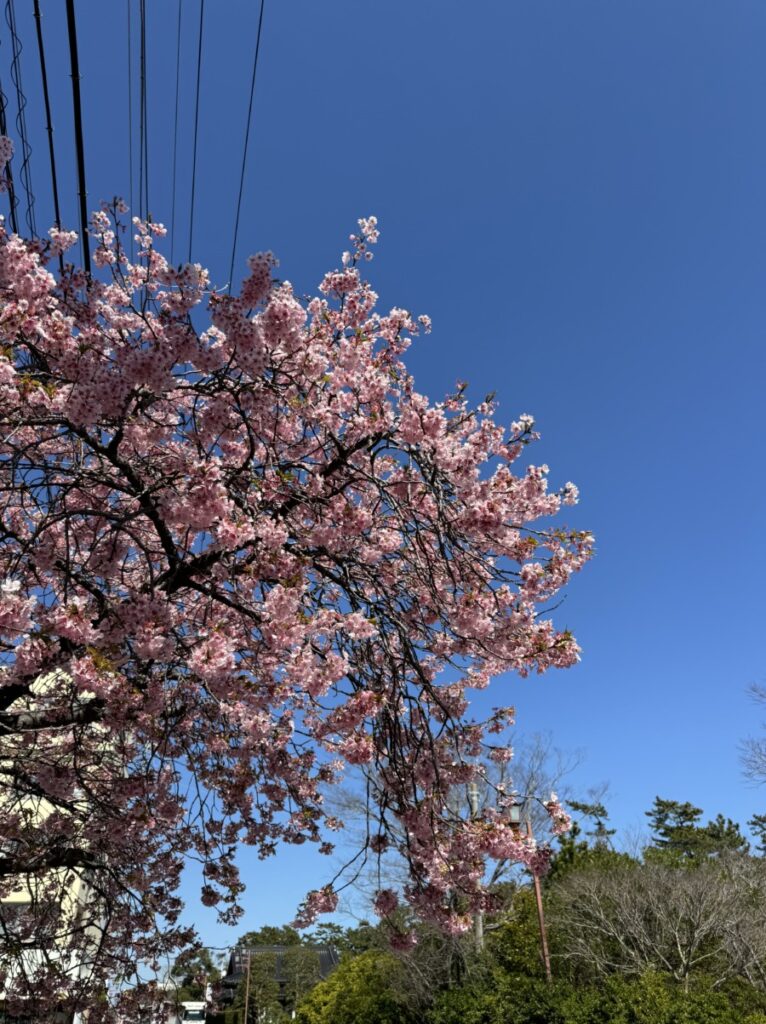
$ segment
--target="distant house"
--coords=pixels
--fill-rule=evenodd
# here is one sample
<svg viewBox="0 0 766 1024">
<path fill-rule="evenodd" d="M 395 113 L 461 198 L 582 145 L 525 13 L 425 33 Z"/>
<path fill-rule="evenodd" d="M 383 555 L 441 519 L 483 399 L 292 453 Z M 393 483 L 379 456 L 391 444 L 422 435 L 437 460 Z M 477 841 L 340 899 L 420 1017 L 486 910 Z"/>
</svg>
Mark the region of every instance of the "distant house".
<svg viewBox="0 0 766 1024">
<path fill-rule="evenodd" d="M 34 854 L 28 868 L 23 859 L 28 856 L 25 836 L 29 835 L 33 852 L 38 831 L 43 831 L 50 817 L 57 814 L 62 837 L 73 846 L 78 843 L 82 820 L 87 819 L 89 804 L 83 793 L 68 802 L 66 811 L 36 791 L 35 778 L 30 782 L 24 778 L 23 767 L 27 749 L 23 738 L 4 736 L 0 753 L 0 802 L 8 815 L 15 813 L 24 824 L 20 838 L 9 839 L 0 837 L 0 855 L 20 861 L 19 869 L 10 875 L 11 886 L 5 885 L 0 896 L 0 972 L 10 987 L 18 977 L 34 978 L 37 973 L 57 973 L 76 979 L 86 973 L 89 950 L 97 948 L 101 932 L 103 915 L 92 886 L 93 867 L 80 865 L 39 869 L 34 864 Z M 72 681 L 66 672 L 56 670 L 40 677 L 32 686 L 31 694 L 10 704 L 9 712 L 31 715 L 58 699 L 58 693 Z M 38 742 L 47 744 L 53 772 L 57 769 L 56 753 L 65 748 L 70 736 L 66 727 L 38 732 Z M 89 727 L 90 737 L 98 749 L 108 750 L 109 741 L 102 729 L 95 723 Z M 7 1012 L 5 988 L 0 984 L 0 1021 L 14 1020 Z M 74 1020 L 78 1024 L 87 1019 L 87 1013 L 77 1013 Z M 62 1013 L 55 1020 L 72 1019 Z M 68 822 L 69 828 L 65 831 L 60 827 Z"/>
<path fill-rule="evenodd" d="M 248 969 L 250 974 L 251 999 L 257 998 L 257 985 L 263 986 L 264 981 L 270 982 L 275 997 L 285 1010 L 292 1012 L 297 1001 L 317 983 L 327 977 L 340 962 L 339 954 L 334 947 L 322 945 L 300 945 L 291 946 L 285 945 L 267 945 L 248 948 L 237 947 L 231 952 L 226 973 L 221 980 L 218 1001 L 221 1006 L 231 1005 L 242 987 L 247 985 Z"/>
</svg>

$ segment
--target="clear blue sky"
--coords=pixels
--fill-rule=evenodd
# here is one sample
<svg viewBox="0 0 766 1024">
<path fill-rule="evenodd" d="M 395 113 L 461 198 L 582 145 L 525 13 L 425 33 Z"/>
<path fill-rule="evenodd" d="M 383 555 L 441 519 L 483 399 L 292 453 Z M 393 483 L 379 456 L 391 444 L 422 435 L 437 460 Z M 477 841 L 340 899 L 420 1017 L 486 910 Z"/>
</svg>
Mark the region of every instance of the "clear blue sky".
<svg viewBox="0 0 766 1024">
<path fill-rule="evenodd" d="M 576 481 L 582 500 L 568 520 L 597 534 L 598 556 L 573 584 L 557 619 L 574 630 L 585 652 L 577 669 L 532 680 L 500 679 L 490 702 L 515 701 L 522 732 L 549 730 L 558 746 L 586 752 L 574 785 L 610 782 L 613 818 L 622 828 L 639 823 L 655 795 L 697 802 L 711 816 L 720 810 L 741 821 L 766 808 L 766 794 L 742 780 L 736 745 L 760 725 L 744 689 L 765 678 L 764 595 L 766 240 L 766 7 L 761 0 L 480 0 L 472 5 L 446 0 L 267 0 L 242 222 L 238 278 L 247 252 L 270 247 L 282 260 L 281 272 L 306 292 L 335 261 L 359 215 L 377 214 L 383 233 L 371 274 L 384 303 L 431 314 L 435 331 L 410 351 L 420 389 L 436 400 L 461 377 L 475 399 L 496 390 L 505 421 L 531 411 L 543 435 L 533 458 L 550 463 L 553 482 Z M 257 15 L 255 0 L 206 4 L 194 254 L 226 283 Z M 78 0 L 88 184 L 92 201 L 127 192 L 126 4 Z M 153 0 L 148 45 L 150 200 L 155 219 L 170 222 L 176 2 Z M 327 862 L 301 847 L 266 865 L 249 863 L 248 926 L 288 920 L 303 890 L 324 880 Z M 77 227 L 64 4 L 42 0 L 66 222 Z M 186 251 L 198 4 L 184 0 L 176 244 Z M 50 222 L 50 189 L 30 3 L 18 9 L 39 224 Z M 11 104 L 8 33 L 3 25 L 0 74 Z M 233 932 L 210 925 L 204 936 L 211 943 L 228 941 Z"/>
</svg>

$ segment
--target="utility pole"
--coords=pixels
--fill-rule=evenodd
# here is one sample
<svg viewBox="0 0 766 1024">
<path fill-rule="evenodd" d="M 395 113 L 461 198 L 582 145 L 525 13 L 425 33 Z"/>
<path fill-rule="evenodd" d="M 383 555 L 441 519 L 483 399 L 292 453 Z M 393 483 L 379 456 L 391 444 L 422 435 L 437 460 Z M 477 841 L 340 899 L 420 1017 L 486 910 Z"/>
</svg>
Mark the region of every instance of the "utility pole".
<svg viewBox="0 0 766 1024">
<path fill-rule="evenodd" d="M 541 888 L 539 876 L 533 872 L 533 879 L 539 926 L 541 949 L 547 983 L 552 984 L 552 976 L 550 959 L 548 947 L 545 922 Z M 528 818 L 526 825 L 527 837 L 532 838 L 532 830 L 531 823 Z"/>
<path fill-rule="evenodd" d="M 538 918 L 542 958 L 544 966 L 547 984 L 552 984 L 552 976 L 549 952 L 548 948 L 540 881 L 537 874 L 532 873 Z M 518 800 L 518 794 L 514 789 L 508 808 L 508 823 L 515 834 L 521 830 L 521 820 L 526 802 Z M 526 815 L 526 834 L 531 840 L 533 836 L 530 818 Z"/>
</svg>

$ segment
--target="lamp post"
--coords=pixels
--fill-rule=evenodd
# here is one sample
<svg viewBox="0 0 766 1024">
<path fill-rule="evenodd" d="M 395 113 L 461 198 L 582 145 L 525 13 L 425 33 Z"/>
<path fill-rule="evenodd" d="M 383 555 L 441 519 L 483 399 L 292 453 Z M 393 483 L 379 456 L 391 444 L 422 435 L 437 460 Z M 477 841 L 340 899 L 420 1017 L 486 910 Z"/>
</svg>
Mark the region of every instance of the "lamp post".
<svg viewBox="0 0 766 1024">
<path fill-rule="evenodd" d="M 480 908 L 474 915 L 474 930 L 476 949 L 480 953 L 484 950 L 484 916 L 483 912 Z M 468 786 L 468 798 L 471 816 L 472 821 L 476 819 L 479 813 L 479 789 L 476 781 L 471 781 Z"/>
<path fill-rule="evenodd" d="M 541 950 L 547 984 L 552 984 L 552 977 L 550 957 L 548 948 L 540 879 L 536 873 L 532 872 L 539 927 Z M 517 799 L 518 794 L 514 791 L 511 795 L 512 801 L 508 807 L 508 819 L 510 827 L 516 832 L 521 831 L 522 806 Z M 525 822 L 526 833 L 529 838 L 533 837 L 531 822 L 528 815 Z"/>
<path fill-rule="evenodd" d="M 244 1019 L 243 1024 L 247 1024 L 248 1020 L 251 972 L 251 952 L 248 948 L 247 954 L 246 969 L 246 985 L 244 1009 Z"/>
<path fill-rule="evenodd" d="M 512 802 L 507 806 L 507 815 L 509 824 L 514 831 L 518 831 L 520 827 L 522 807 L 521 803 L 517 800 L 518 792 L 514 789 L 511 794 L 511 798 Z"/>
</svg>

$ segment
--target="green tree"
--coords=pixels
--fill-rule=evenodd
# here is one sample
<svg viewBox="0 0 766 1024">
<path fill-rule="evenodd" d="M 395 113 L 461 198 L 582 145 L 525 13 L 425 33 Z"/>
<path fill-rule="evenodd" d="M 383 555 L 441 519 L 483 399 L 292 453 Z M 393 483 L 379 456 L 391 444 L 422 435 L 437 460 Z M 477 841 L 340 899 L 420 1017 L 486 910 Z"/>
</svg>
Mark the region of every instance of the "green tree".
<svg viewBox="0 0 766 1024">
<path fill-rule="evenodd" d="M 616 833 L 616 829 L 606 827 L 609 815 L 602 801 L 586 802 L 568 800 L 568 805 L 572 810 L 593 821 L 593 827 L 591 831 L 585 831 L 585 835 L 592 839 L 592 845 L 597 848 L 609 847 L 611 843 L 611 837 Z"/>
<path fill-rule="evenodd" d="M 314 987 L 298 1006 L 296 1018 L 299 1024 L 421 1024 L 423 1017 L 417 1017 L 408 1005 L 406 979 L 402 966 L 391 953 L 371 950 L 360 955 L 346 960 L 326 979 Z"/>
<path fill-rule="evenodd" d="M 703 810 L 688 802 L 669 800 L 657 796 L 651 809 L 646 812 L 652 833 L 652 844 L 645 852 L 645 858 L 654 860 L 661 859 L 667 863 L 687 863 L 697 862 L 712 855 L 730 851 L 747 852 L 749 845 L 738 824 L 720 814 L 704 826 L 700 824 Z"/>
<path fill-rule="evenodd" d="M 728 851 L 733 851 L 745 853 L 749 852 L 749 841 L 742 835 L 739 824 L 719 813 L 714 820 L 708 822 L 704 830 L 710 853 L 720 853 Z"/>
<path fill-rule="evenodd" d="M 766 855 L 766 814 L 756 814 L 747 823 L 757 839 L 757 851 L 762 856 Z"/>
<path fill-rule="evenodd" d="M 324 945 L 334 948 L 342 955 L 357 955 L 372 949 L 386 949 L 389 941 L 380 926 L 372 924 L 366 920 L 361 920 L 357 926 L 350 928 L 345 928 L 335 922 L 326 922 L 318 924 L 306 936 L 305 941 L 313 945 Z"/>
<path fill-rule="evenodd" d="M 204 999 L 207 983 L 213 984 L 220 979 L 221 974 L 208 949 L 201 947 L 186 952 L 177 959 L 171 971 L 171 978 L 177 987 L 175 995 L 177 1001 Z"/>
<path fill-rule="evenodd" d="M 687 992 L 669 982 L 668 977 L 660 973 L 648 972 L 636 978 L 609 977 L 597 985 L 575 985 L 560 981 L 550 986 L 540 979 L 512 978 L 498 975 L 479 985 L 442 992 L 427 1018 L 428 1024 L 766 1024 L 763 1013 L 764 997 L 751 987 L 747 993 L 714 988 L 708 980 L 702 978 Z"/>
<path fill-rule="evenodd" d="M 690 856 L 696 845 L 695 841 L 703 811 L 689 802 L 682 803 L 657 796 L 651 809 L 645 813 L 649 820 L 653 845 L 657 850 L 665 851 L 682 856 Z"/>
<path fill-rule="evenodd" d="M 249 955 L 249 970 L 246 957 L 244 974 L 236 993 L 233 1007 L 241 1009 L 248 1003 L 247 1020 L 242 1024 L 277 1024 L 286 1018 L 280 1000 L 280 986 L 277 974 L 277 954 L 263 951 Z"/>
<path fill-rule="evenodd" d="M 302 934 L 289 925 L 278 926 L 270 925 L 265 925 L 258 929 L 246 932 L 238 941 L 239 946 L 246 949 L 262 946 L 290 946 L 302 944 Z"/>
<path fill-rule="evenodd" d="M 574 822 L 570 831 L 560 837 L 558 847 L 553 856 L 549 873 L 543 880 L 544 887 L 548 887 L 572 872 L 585 870 L 608 871 L 637 864 L 636 860 L 627 853 L 612 849 L 608 842 L 608 837 L 612 834 L 612 830 L 599 831 L 598 827 L 591 833 L 584 833 L 578 822 Z M 588 841 L 589 834 L 593 842 Z"/>
<path fill-rule="evenodd" d="M 280 958 L 279 971 L 282 984 L 281 1001 L 286 1011 L 290 1014 L 296 1009 L 299 1003 L 316 984 L 321 980 L 320 969 L 320 959 L 317 951 L 304 945 L 293 946 L 287 948 Z"/>
<path fill-rule="evenodd" d="M 503 975 L 544 978 L 544 972 L 541 954 L 540 934 L 534 893 L 530 885 L 516 889 L 499 926 L 487 934 L 487 958 Z"/>
</svg>

